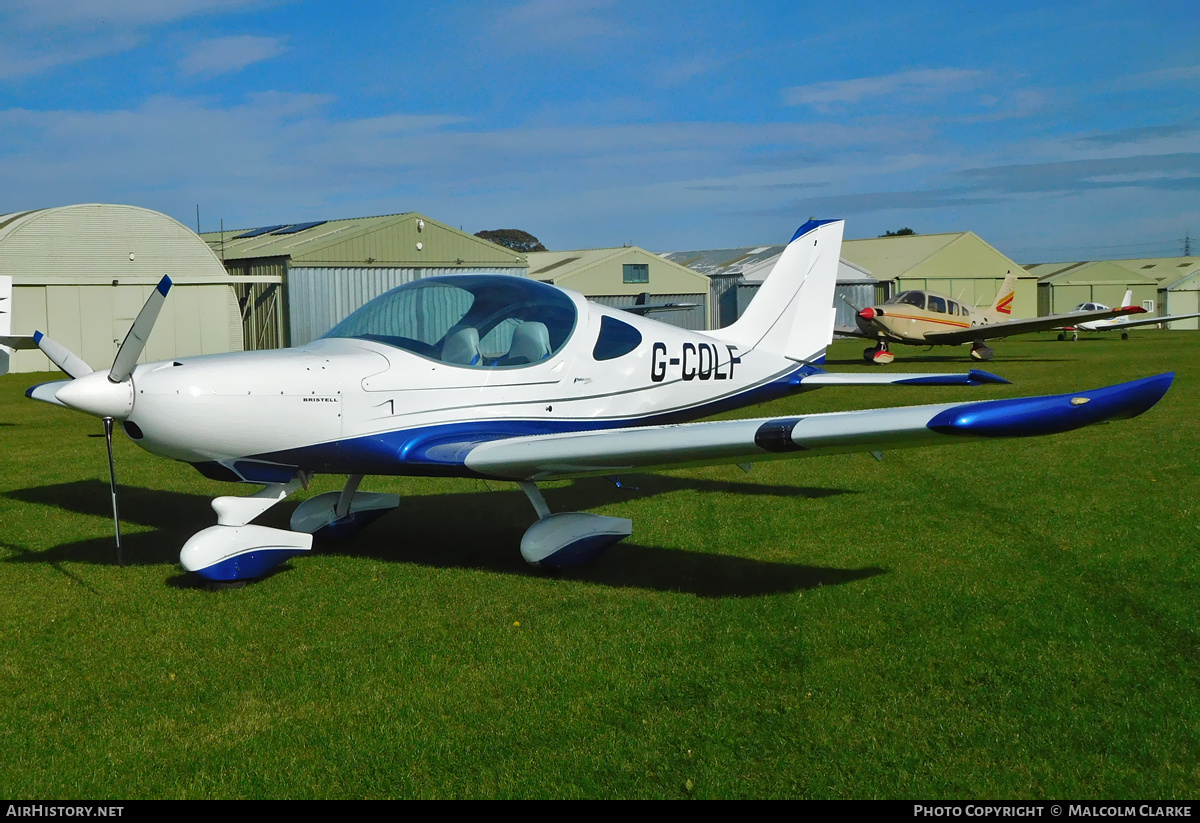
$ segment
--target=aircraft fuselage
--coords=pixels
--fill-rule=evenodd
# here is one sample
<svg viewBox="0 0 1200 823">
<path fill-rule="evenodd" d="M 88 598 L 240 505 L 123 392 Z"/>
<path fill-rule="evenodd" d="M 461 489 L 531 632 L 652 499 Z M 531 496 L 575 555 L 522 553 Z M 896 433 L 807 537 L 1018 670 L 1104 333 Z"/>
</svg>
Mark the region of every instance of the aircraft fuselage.
<svg viewBox="0 0 1200 823">
<path fill-rule="evenodd" d="M 788 380 L 806 367 L 782 356 L 756 351 L 744 352 L 717 338 L 587 302 L 580 294 L 568 293 L 578 316 L 567 343 L 542 361 L 510 367 L 451 363 L 371 339 L 325 337 L 298 348 L 185 358 L 141 365 L 133 371 L 133 407 L 124 418 L 124 431 L 148 452 L 195 464 L 209 476 L 265 482 L 291 476 L 296 470 L 359 474 L 463 474 L 452 444 L 476 443 L 496 437 L 678 422 L 775 397 L 800 389 Z M 641 340 L 616 356 L 598 347 L 602 324 L 615 323 L 630 338 L 634 332 Z"/>
</svg>

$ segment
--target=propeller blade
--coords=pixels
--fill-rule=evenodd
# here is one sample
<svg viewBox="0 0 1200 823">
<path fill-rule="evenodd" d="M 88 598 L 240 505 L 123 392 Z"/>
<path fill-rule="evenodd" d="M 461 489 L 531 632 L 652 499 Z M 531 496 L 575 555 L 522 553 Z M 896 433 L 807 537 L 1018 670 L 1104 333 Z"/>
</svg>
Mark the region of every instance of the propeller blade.
<svg viewBox="0 0 1200 823">
<path fill-rule="evenodd" d="M 103 417 L 104 433 L 107 448 L 110 477 L 110 488 L 116 541 L 118 566 L 123 566 L 120 523 L 118 510 L 112 435 L 114 419 L 110 417 Z"/>
<path fill-rule="evenodd" d="M 66 348 L 39 331 L 32 336 L 39 349 L 58 367 L 72 378 L 79 378 L 92 373 L 93 369 L 85 362 Z"/>
<path fill-rule="evenodd" d="M 111 367 L 108 378 L 112 383 L 120 383 L 128 378 L 144 348 L 172 283 L 168 276 L 164 276 L 139 313 L 122 344 Z"/>
</svg>

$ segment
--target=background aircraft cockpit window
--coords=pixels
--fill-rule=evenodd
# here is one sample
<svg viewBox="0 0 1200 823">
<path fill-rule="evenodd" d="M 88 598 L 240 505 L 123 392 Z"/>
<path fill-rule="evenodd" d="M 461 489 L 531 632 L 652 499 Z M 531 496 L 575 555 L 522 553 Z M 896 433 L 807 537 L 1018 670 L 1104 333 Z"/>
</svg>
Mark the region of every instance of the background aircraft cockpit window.
<svg viewBox="0 0 1200 823">
<path fill-rule="evenodd" d="M 928 300 L 927 309 L 930 311 L 945 313 L 946 311 L 946 302 L 944 298 L 934 295 L 929 295 Z"/>
<path fill-rule="evenodd" d="M 925 308 L 925 293 L 920 291 L 904 291 L 886 302 L 892 304 L 905 304 L 914 306 L 923 309 Z"/>
<path fill-rule="evenodd" d="M 593 352 L 593 358 L 598 361 L 615 359 L 635 350 L 642 341 L 642 335 L 634 326 L 606 315 L 601 318 L 600 331 Z"/>
<path fill-rule="evenodd" d="M 524 366 L 542 361 L 560 350 L 573 333 L 578 315 L 574 303 L 562 291 L 536 281 L 511 276 L 465 275 L 419 280 L 393 289 L 362 306 L 326 334 L 326 338 L 359 338 L 384 343 L 430 359 L 472 368 Z"/>
</svg>

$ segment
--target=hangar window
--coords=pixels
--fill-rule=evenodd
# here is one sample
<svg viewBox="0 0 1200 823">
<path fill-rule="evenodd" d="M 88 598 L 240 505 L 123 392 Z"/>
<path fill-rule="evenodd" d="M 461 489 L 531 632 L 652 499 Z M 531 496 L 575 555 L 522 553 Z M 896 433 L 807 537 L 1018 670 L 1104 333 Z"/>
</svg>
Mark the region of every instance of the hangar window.
<svg viewBox="0 0 1200 823">
<path fill-rule="evenodd" d="M 631 325 L 606 315 L 602 316 L 599 335 L 593 351 L 593 358 L 598 361 L 614 359 L 634 351 L 640 344 L 642 340 L 641 333 Z"/>
<path fill-rule="evenodd" d="M 574 332 L 576 313 L 574 302 L 559 289 L 534 281 L 512 276 L 462 275 L 439 278 L 426 278 L 395 288 L 362 306 L 326 334 L 326 338 L 358 338 L 383 343 L 432 360 L 464 367 L 520 367 L 543 361 L 559 351 Z"/>
<path fill-rule="evenodd" d="M 623 283 L 630 284 L 649 283 L 649 269 L 648 264 L 623 264 Z"/>
</svg>

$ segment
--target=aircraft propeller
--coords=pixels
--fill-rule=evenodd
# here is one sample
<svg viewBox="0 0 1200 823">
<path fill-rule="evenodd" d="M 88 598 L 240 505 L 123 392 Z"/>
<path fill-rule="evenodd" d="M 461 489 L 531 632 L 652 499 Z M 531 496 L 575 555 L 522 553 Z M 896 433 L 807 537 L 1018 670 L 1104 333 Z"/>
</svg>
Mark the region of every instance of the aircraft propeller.
<svg viewBox="0 0 1200 823">
<path fill-rule="evenodd" d="M 55 397 L 64 405 L 102 418 L 108 458 L 112 507 L 116 540 L 118 565 L 123 565 L 120 523 L 118 510 L 112 435 L 114 419 L 127 417 L 133 406 L 132 372 L 143 350 L 172 284 L 169 277 L 164 276 L 142 308 L 121 345 L 107 374 L 95 371 L 70 350 L 40 332 L 35 332 L 34 338 L 39 348 L 49 359 L 72 379 L 56 390 Z"/>
</svg>

